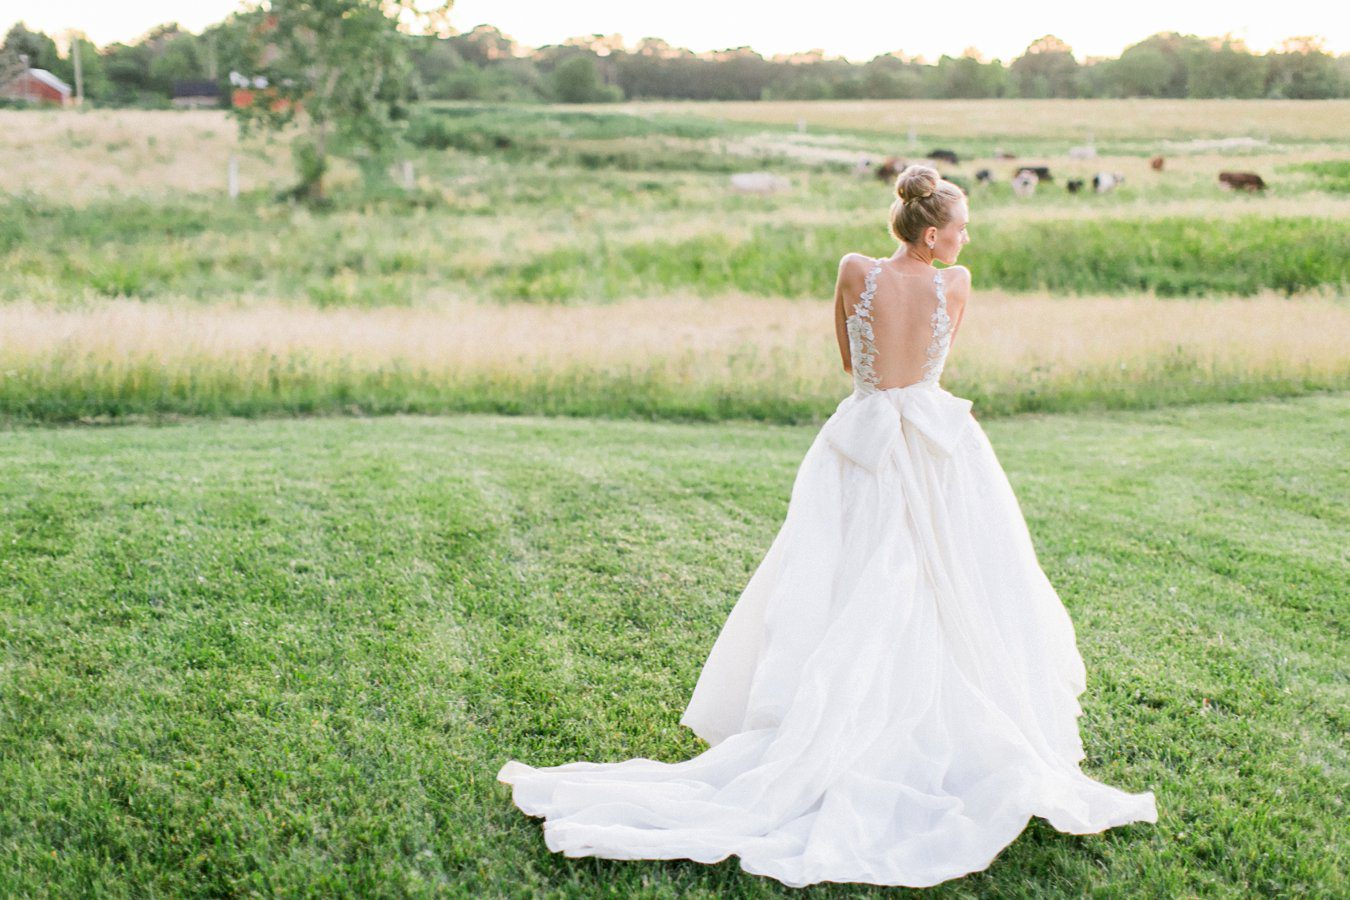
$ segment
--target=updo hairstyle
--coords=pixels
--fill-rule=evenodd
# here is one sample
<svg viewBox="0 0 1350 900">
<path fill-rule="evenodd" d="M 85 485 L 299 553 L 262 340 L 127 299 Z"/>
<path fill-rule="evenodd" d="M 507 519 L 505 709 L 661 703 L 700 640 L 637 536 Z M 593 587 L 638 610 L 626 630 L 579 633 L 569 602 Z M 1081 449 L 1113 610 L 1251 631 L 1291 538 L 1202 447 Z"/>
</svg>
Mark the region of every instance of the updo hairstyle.
<svg viewBox="0 0 1350 900">
<path fill-rule="evenodd" d="M 898 174 L 895 183 L 896 198 L 890 209 L 889 230 L 895 239 L 911 244 L 919 244 L 923 233 L 929 226 L 942 228 L 951 221 L 955 203 L 966 196 L 961 188 L 942 178 L 933 167 L 921 164 L 911 164 Z"/>
</svg>

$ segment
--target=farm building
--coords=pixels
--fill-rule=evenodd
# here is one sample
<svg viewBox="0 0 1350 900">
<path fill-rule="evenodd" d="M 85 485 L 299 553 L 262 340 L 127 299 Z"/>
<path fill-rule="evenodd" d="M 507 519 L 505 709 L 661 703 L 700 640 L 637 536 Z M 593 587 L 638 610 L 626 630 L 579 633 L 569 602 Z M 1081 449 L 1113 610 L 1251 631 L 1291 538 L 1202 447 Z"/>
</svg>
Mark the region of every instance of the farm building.
<svg viewBox="0 0 1350 900">
<path fill-rule="evenodd" d="M 46 104 L 66 106 L 72 103 L 72 88 L 46 69 L 28 68 L 0 86 L 0 98 L 21 100 L 36 104 Z"/>
<path fill-rule="evenodd" d="M 175 107 L 183 107 L 194 108 L 219 106 L 221 102 L 221 92 L 218 84 L 212 80 L 187 80 L 174 82 L 172 90 L 172 102 Z"/>
</svg>

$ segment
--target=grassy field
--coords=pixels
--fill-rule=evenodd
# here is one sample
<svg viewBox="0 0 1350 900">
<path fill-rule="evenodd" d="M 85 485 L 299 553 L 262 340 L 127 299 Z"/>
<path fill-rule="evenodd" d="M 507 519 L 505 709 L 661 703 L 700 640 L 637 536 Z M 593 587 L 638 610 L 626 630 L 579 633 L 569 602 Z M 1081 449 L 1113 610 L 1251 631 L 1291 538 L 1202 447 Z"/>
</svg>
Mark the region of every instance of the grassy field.
<svg viewBox="0 0 1350 900">
<path fill-rule="evenodd" d="M 348 896 L 765 897 L 797 894 L 724 863 L 579 861 L 548 854 L 536 820 L 520 815 L 493 776 L 502 762 L 687 758 L 702 744 L 676 722 L 723 618 L 776 531 L 812 428 L 483 417 L 207 422 L 170 427 L 24 428 L 0 433 L 0 896 Z M 934 889 L 924 896 L 1336 897 L 1348 893 L 1343 801 L 1347 793 L 1346 546 L 1350 396 L 1114 414 L 1028 416 L 986 425 L 1021 500 L 1042 562 L 1071 612 L 1089 673 L 1082 725 L 1090 774 L 1127 789 L 1157 792 L 1160 820 L 1083 838 L 1058 834 L 1038 819 L 986 872 Z M 890 896 L 892 892 L 831 885 L 810 889 L 811 896 Z"/>
<path fill-rule="evenodd" d="M 895 247 L 883 224 L 891 187 L 852 170 L 859 159 L 953 147 L 963 162 L 944 171 L 970 185 L 972 242 L 960 260 L 974 271 L 976 294 L 949 370 L 949 384 L 979 401 L 987 413 L 1142 407 L 1350 388 L 1350 357 L 1334 338 L 1345 332 L 1350 271 L 1350 169 L 1342 102 L 1103 101 L 1097 103 L 655 104 L 582 109 L 441 105 L 419 108 L 409 129 L 415 186 L 361 186 L 350 164 L 335 167 L 331 209 L 315 210 L 275 202 L 290 177 L 285 143 L 240 142 L 223 112 L 0 112 L 0 367 L 0 419 L 70 421 L 142 415 L 490 411 L 694 419 L 750 418 L 786 423 L 819 420 L 846 390 L 835 361 L 829 307 L 837 259 L 849 250 L 887 256 Z M 787 178 L 788 189 L 765 197 L 730 191 L 728 173 L 763 168 Z M 1050 165 L 1057 179 L 1030 198 L 1013 197 L 1007 178 L 1020 163 Z M 1271 184 L 1263 197 L 1221 192 L 1215 176 L 1222 168 L 1254 169 Z M 1068 194 L 1063 182 L 1101 170 L 1123 172 L 1126 182 L 1110 195 Z M 244 194 L 234 203 L 223 196 L 227 160 L 238 157 Z M 1069 158 L 1092 131 L 1098 158 Z M 995 171 L 994 184 L 974 183 L 979 167 Z M 1161 173 L 1146 163 L 1155 151 L 1168 157 Z M 1017 161 L 994 159 L 995 149 L 1017 151 Z"/>
<path fill-rule="evenodd" d="M 651 113 L 713 115 L 731 122 L 778 126 L 800 122 L 819 129 L 906 134 L 911 127 L 918 136 L 944 136 L 954 141 L 1004 140 L 1081 142 L 1088 136 L 1163 150 L 1203 151 L 1211 141 L 1243 136 L 1261 142 L 1342 142 L 1350 115 L 1350 100 L 1321 101 L 1313 105 L 1277 100 L 1184 100 L 1131 98 L 1074 100 L 1048 99 L 903 100 L 728 102 L 645 102 L 629 106 Z M 589 105 L 586 109 L 603 112 L 605 106 Z"/>
<path fill-rule="evenodd" d="M 502 762 L 688 758 L 702 744 L 676 723 L 715 635 L 782 521 L 793 476 L 817 424 L 850 389 L 834 343 L 831 297 L 836 260 L 848 250 L 887 256 L 890 186 L 852 171 L 858 160 L 954 148 L 963 162 L 943 171 L 970 184 L 974 293 L 943 382 L 975 403 L 1021 499 L 1043 564 L 1072 614 L 1089 674 L 1082 724 L 1091 775 L 1158 796 L 1160 821 L 1078 838 L 1036 821 L 986 872 L 932 890 L 938 897 L 1347 896 L 1347 548 L 1350 334 L 1350 101 L 947 101 L 879 103 L 625 104 L 603 108 L 424 106 L 409 126 L 415 185 L 364 185 L 339 162 L 325 210 L 276 202 L 292 175 L 285 143 L 240 142 L 222 112 L 0 112 L 0 896 L 355 896 L 760 897 L 796 894 L 725 864 L 567 860 L 552 854 L 494 777 Z M 764 169 L 788 179 L 788 189 L 762 197 L 730 191 L 729 173 Z M 1020 163 L 1051 166 L 1057 179 L 1030 198 L 1013 197 L 1007 178 Z M 1110 195 L 1069 195 L 1063 181 L 1105 169 L 1127 177 Z M 1271 186 L 1263 197 L 1219 191 L 1217 171 L 1257 170 Z M 828 885 L 812 896 L 888 896 L 895 892 Z M 238 158 L 243 195 L 224 197 L 229 158 Z M 1067 156 L 1091 138 L 1097 159 Z"/>
</svg>

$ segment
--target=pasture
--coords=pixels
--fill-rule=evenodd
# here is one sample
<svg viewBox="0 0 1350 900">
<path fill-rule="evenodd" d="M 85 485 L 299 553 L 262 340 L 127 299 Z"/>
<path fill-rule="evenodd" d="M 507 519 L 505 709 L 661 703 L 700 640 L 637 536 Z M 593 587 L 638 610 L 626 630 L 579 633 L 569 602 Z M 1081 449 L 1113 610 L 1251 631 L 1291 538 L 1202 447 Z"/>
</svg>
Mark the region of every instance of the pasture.
<svg viewBox="0 0 1350 900">
<path fill-rule="evenodd" d="M 240 141 L 222 112 L 0 112 L 0 896 L 175 896 L 179 895 L 761 897 L 796 894 L 724 863 L 578 861 L 554 856 L 493 777 L 502 762 L 688 758 L 702 743 L 676 723 L 712 641 L 783 519 L 794 473 L 821 422 L 850 389 L 833 337 L 832 279 L 843 252 L 889 255 L 889 185 L 855 169 L 859 161 L 953 149 L 961 162 L 937 167 L 969 187 L 974 294 L 942 381 L 973 402 L 1021 501 L 1041 562 L 1072 615 L 1089 676 L 1081 725 L 1093 777 L 1157 794 L 1160 822 L 1075 838 L 1037 821 L 986 871 L 928 891 L 934 896 L 1346 896 L 1347 572 L 1350 285 L 1350 101 L 1125 101 L 634 104 L 584 108 L 439 105 L 417 108 L 388 183 L 365 184 L 349 163 L 335 167 L 326 209 L 277 202 L 292 176 L 285 142 Z M 732 192 L 730 174 L 763 170 L 787 181 L 773 194 Z M 1258 195 L 1219 189 L 1219 170 L 1258 171 L 1269 187 Z M 1055 178 L 1018 198 L 1008 183 L 1019 164 L 1048 166 Z M 1103 171 L 1125 175 L 1113 192 L 1069 194 L 1064 182 Z M 822 884 L 813 897 L 891 896 L 895 891 Z M 241 196 L 225 195 L 230 157 L 238 160 Z"/>
<path fill-rule="evenodd" d="M 364 186 L 352 165 L 338 166 L 326 212 L 275 202 L 290 176 L 285 143 L 240 142 L 223 112 L 0 113 L 0 243 L 0 332 L 25 336 L 0 345 L 0 416 L 53 421 L 144 415 L 478 410 L 697 419 L 821 420 L 847 386 L 829 328 L 834 266 L 846 250 L 886 256 L 895 247 L 884 226 L 890 186 L 853 171 L 859 159 L 951 147 L 962 162 L 941 169 L 969 185 L 972 241 L 960 260 L 974 271 L 979 304 L 966 319 L 946 382 L 993 414 L 1034 409 L 1128 408 L 1344 388 L 1350 367 L 1334 336 L 1345 331 L 1350 280 L 1350 159 L 1343 147 L 1345 102 L 1198 101 L 1182 127 L 1168 101 L 969 103 L 631 105 L 583 110 L 439 105 L 418 110 L 408 129 L 414 185 Z M 786 178 L 788 189 L 763 196 L 730 191 L 728 174 L 758 168 Z M 1215 173 L 1228 168 L 1261 171 L 1270 188 L 1261 196 L 1220 190 Z M 1055 178 L 1026 199 L 1013 196 L 1008 177 L 1019 164 L 1048 165 Z M 1126 180 L 1110 194 L 1067 193 L 1065 181 L 1118 171 Z M 224 195 L 229 157 L 238 157 L 243 194 L 233 202 Z M 1068 148 L 1091 138 L 1097 159 L 1069 159 Z M 1026 128 L 1071 114 L 1079 124 Z M 989 185 L 972 178 L 983 167 L 995 174 Z M 1164 152 L 1162 172 L 1147 162 Z"/>
</svg>

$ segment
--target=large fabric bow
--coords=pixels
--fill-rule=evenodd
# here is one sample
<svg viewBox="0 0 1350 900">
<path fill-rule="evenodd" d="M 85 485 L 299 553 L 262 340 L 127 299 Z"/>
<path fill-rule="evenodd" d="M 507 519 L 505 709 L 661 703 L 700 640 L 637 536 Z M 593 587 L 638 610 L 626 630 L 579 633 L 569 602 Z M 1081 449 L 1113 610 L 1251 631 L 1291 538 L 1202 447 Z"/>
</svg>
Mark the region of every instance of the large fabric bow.
<svg viewBox="0 0 1350 900">
<path fill-rule="evenodd" d="M 911 431 L 923 435 L 942 456 L 952 455 L 970 423 L 971 401 L 954 395 L 944 389 L 921 385 L 847 396 L 821 430 L 832 446 L 855 463 L 873 472 L 880 469 L 887 455 L 898 448 Z"/>
</svg>

